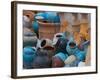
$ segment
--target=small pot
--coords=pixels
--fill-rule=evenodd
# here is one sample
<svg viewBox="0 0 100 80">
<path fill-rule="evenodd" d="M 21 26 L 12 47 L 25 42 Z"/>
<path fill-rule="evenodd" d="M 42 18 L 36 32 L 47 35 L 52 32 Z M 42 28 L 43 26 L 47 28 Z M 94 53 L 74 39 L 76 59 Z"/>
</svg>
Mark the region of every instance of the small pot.
<svg viewBox="0 0 100 80">
<path fill-rule="evenodd" d="M 50 46 L 48 47 L 53 47 L 52 41 L 49 39 L 42 39 L 40 44 L 41 48 L 44 48 Z"/>
<path fill-rule="evenodd" d="M 54 36 L 53 41 L 53 45 L 55 45 L 57 43 L 58 39 L 64 37 L 64 34 L 62 33 L 56 33 Z"/>
</svg>

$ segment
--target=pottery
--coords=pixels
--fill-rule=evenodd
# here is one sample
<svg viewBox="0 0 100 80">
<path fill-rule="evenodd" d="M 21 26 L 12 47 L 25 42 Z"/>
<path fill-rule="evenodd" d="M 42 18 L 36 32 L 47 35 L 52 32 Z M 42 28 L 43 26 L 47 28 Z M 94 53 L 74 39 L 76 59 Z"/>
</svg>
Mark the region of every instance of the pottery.
<svg viewBox="0 0 100 80">
<path fill-rule="evenodd" d="M 60 52 L 56 54 L 55 57 L 59 57 L 63 62 L 68 58 L 68 55 L 69 54 Z"/>
<path fill-rule="evenodd" d="M 83 50 L 87 49 L 90 44 L 90 43 L 89 39 L 88 41 L 86 41 L 82 43 L 79 45 L 78 44 L 78 48 L 81 50 Z"/>
<path fill-rule="evenodd" d="M 32 64 L 36 55 L 36 50 L 34 48 L 30 47 L 25 47 L 23 50 L 23 68 L 25 69 L 29 69 L 33 68 L 33 64 Z"/>
<path fill-rule="evenodd" d="M 79 61 L 84 61 L 86 56 L 86 51 L 81 51 L 78 49 L 77 49 L 74 54 Z"/>
<path fill-rule="evenodd" d="M 47 56 L 47 52 L 45 51 L 38 50 L 37 52 L 37 56 L 35 58 L 33 62 L 33 68 L 50 68 L 51 66 L 51 61 L 49 57 Z"/>
<path fill-rule="evenodd" d="M 49 46 L 53 47 L 52 41 L 49 39 L 45 38 L 43 39 L 42 39 L 40 44 L 41 48 L 48 47 Z"/>
<path fill-rule="evenodd" d="M 31 23 L 29 18 L 27 16 L 23 16 L 23 27 L 30 28 L 32 27 L 32 23 Z"/>
<path fill-rule="evenodd" d="M 65 64 L 64 63 L 59 57 L 55 56 L 53 57 L 52 58 L 52 68 L 63 67 L 64 67 Z"/>
<path fill-rule="evenodd" d="M 37 35 L 37 37 L 39 37 L 39 33 L 38 35 L 39 30 L 39 26 L 38 22 L 34 20 L 32 23 L 32 27 L 34 31 Z"/>
<path fill-rule="evenodd" d="M 69 55 L 73 55 L 77 49 L 77 47 L 76 43 L 72 41 L 72 42 L 69 41 L 66 47 L 66 51 L 67 51 Z"/>
<path fill-rule="evenodd" d="M 81 62 L 83 61 L 79 62 L 78 67 L 84 67 L 85 66 L 85 62 Z"/>
<path fill-rule="evenodd" d="M 35 16 L 35 22 L 33 23 L 33 27 L 36 33 L 40 32 L 39 33 L 39 39 L 44 38 L 52 39 L 54 34 L 58 32 L 60 28 L 60 20 L 59 15 L 55 12 L 40 12 L 42 13 L 37 13 Z"/>
<path fill-rule="evenodd" d="M 72 38 L 68 43 L 66 47 L 66 49 L 69 55 L 75 55 L 78 60 L 80 61 L 84 61 L 85 60 L 86 52 L 85 50 L 81 51 L 82 50 L 79 50 L 77 45 L 73 40 Z"/>
<path fill-rule="evenodd" d="M 34 19 L 35 13 L 29 10 L 23 10 L 23 15 L 28 17 L 30 20 L 31 23 Z"/>
<path fill-rule="evenodd" d="M 72 55 L 71 55 L 69 56 L 68 57 L 64 62 L 65 64 L 66 65 L 73 63 L 76 59 L 76 56 Z"/>
<path fill-rule="evenodd" d="M 68 42 L 69 41 L 65 38 L 59 38 L 55 45 L 54 44 L 55 48 L 55 51 L 56 53 L 60 52 L 67 53 L 66 46 Z"/>
<path fill-rule="evenodd" d="M 29 29 L 27 28 L 23 28 L 23 47 L 30 46 L 36 46 L 37 42 L 37 38 L 36 34 Z"/>
<path fill-rule="evenodd" d="M 65 38 L 64 34 L 62 33 L 56 33 L 53 38 L 53 44 L 54 46 L 57 42 L 59 38 Z"/>
</svg>

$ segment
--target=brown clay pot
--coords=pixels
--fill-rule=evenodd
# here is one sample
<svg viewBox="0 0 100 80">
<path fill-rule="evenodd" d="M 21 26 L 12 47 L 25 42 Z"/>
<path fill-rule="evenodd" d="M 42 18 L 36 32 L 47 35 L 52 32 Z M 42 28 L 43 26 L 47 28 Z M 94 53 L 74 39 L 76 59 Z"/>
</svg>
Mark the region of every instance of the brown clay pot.
<svg viewBox="0 0 100 80">
<path fill-rule="evenodd" d="M 55 33 L 59 32 L 60 30 L 60 23 L 50 23 L 39 21 L 38 20 L 39 28 L 39 37 L 40 39 L 43 38 L 53 39 Z"/>
</svg>

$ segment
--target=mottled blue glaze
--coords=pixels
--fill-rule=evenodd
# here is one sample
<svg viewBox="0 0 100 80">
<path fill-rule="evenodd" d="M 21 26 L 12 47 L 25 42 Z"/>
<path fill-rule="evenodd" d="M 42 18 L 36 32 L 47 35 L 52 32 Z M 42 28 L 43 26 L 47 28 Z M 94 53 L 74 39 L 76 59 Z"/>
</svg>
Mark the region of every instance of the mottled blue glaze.
<svg viewBox="0 0 100 80">
<path fill-rule="evenodd" d="M 23 63 L 24 68 L 27 68 L 28 69 L 33 67 L 32 64 L 36 55 L 36 53 L 35 49 L 34 49 L 31 47 L 25 47 L 23 50 L 23 61 L 24 65 Z"/>
<path fill-rule="evenodd" d="M 77 45 L 76 45 L 72 48 L 70 47 L 70 43 L 75 43 L 76 44 L 73 39 L 74 38 L 70 38 L 70 39 L 67 44 L 66 49 L 69 55 L 70 55 L 74 54 L 77 49 Z"/>
<path fill-rule="evenodd" d="M 58 53 L 54 56 L 58 57 L 63 61 L 65 61 L 66 60 L 68 56 L 66 52 L 66 54 L 61 52 Z"/>
<path fill-rule="evenodd" d="M 60 23 L 60 18 L 58 14 L 56 13 L 58 12 L 45 12 L 46 17 L 47 21 L 55 23 Z"/>
<path fill-rule="evenodd" d="M 84 61 L 85 60 L 86 52 L 85 51 L 81 51 L 78 49 L 76 50 L 74 55 L 76 56 L 79 61 Z"/>
<path fill-rule="evenodd" d="M 37 34 L 39 29 L 39 25 L 37 21 L 34 21 L 32 24 L 32 28 L 33 28 L 35 33 Z"/>
<path fill-rule="evenodd" d="M 80 48 L 79 50 L 77 44 L 71 39 L 68 43 L 66 47 L 66 49 L 69 55 L 75 55 L 78 60 L 80 61 L 84 61 L 85 60 L 86 52 L 85 50 L 81 51 Z M 72 43 L 72 42 L 76 44 L 74 47 L 70 47 L 70 45 L 68 44 Z"/>
</svg>

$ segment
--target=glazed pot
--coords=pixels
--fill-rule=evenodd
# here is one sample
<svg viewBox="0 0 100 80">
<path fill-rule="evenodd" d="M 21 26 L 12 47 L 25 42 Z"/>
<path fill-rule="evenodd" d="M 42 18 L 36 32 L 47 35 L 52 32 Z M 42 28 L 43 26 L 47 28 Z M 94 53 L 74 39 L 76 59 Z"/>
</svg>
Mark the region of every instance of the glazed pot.
<svg viewBox="0 0 100 80">
<path fill-rule="evenodd" d="M 33 62 L 33 68 L 50 68 L 51 66 L 51 61 L 49 57 L 47 55 L 47 51 L 39 50 L 37 52 L 37 56 L 35 58 Z"/>
<path fill-rule="evenodd" d="M 50 46 L 48 47 L 53 47 L 52 41 L 50 39 L 44 38 L 46 39 L 42 39 L 40 44 L 41 48 L 47 47 Z"/>
<path fill-rule="evenodd" d="M 59 38 L 55 45 L 54 44 L 55 48 L 55 51 L 56 53 L 60 52 L 67 53 L 66 46 L 68 42 L 69 41 L 65 38 Z"/>
<path fill-rule="evenodd" d="M 77 49 L 76 43 L 74 42 L 68 42 L 67 47 L 66 45 L 66 49 L 69 55 L 73 55 Z"/>
<path fill-rule="evenodd" d="M 47 38 L 52 39 L 54 34 L 58 32 L 56 31 L 59 31 L 60 25 L 60 19 L 56 12 L 39 12 L 41 13 L 37 13 L 35 16 L 35 21 L 33 23 L 33 28 L 36 33 L 37 33 L 40 39 L 43 38 Z M 38 33 L 39 33 L 40 34 L 38 34 Z"/>
<path fill-rule="evenodd" d="M 53 38 L 53 44 L 54 46 L 57 42 L 59 38 L 65 38 L 64 34 L 62 33 L 56 33 Z"/>
<path fill-rule="evenodd" d="M 64 67 L 65 64 L 64 63 L 59 57 L 55 56 L 53 57 L 52 58 L 52 68 L 63 67 Z"/>
<path fill-rule="evenodd" d="M 23 13 L 24 16 L 27 16 L 30 20 L 31 23 L 34 19 L 35 13 L 29 10 L 24 10 Z"/>
<path fill-rule="evenodd" d="M 36 46 L 37 42 L 37 38 L 36 34 L 29 29 L 27 28 L 23 28 L 23 47 L 30 46 Z"/>
<path fill-rule="evenodd" d="M 66 53 L 60 52 L 56 54 L 55 57 L 59 57 L 62 61 L 64 61 L 68 58 L 68 54 Z"/>
<path fill-rule="evenodd" d="M 23 16 L 23 27 L 30 28 L 32 28 L 32 23 L 31 23 L 29 18 L 27 16 Z"/>
<path fill-rule="evenodd" d="M 68 65 L 72 63 L 76 60 L 76 56 L 72 55 L 69 55 L 71 56 L 67 56 L 69 57 L 64 61 L 65 65 Z"/>
<path fill-rule="evenodd" d="M 23 50 L 23 68 L 26 69 L 32 69 L 33 67 L 33 62 L 36 55 L 36 50 L 34 48 L 30 47 L 25 47 Z"/>
</svg>

